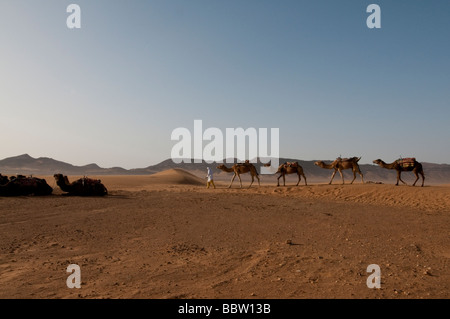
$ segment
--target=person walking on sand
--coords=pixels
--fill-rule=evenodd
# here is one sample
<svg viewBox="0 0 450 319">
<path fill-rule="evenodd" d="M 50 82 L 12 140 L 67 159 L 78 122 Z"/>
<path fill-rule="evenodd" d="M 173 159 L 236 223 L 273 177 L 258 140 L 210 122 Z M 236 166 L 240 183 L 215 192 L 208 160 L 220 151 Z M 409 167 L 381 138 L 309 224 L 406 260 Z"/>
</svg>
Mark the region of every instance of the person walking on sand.
<svg viewBox="0 0 450 319">
<path fill-rule="evenodd" d="M 216 188 L 213 180 L 213 174 L 210 167 L 207 167 L 207 188 L 209 188 L 211 184 L 214 188 L 214 189 Z"/>
</svg>

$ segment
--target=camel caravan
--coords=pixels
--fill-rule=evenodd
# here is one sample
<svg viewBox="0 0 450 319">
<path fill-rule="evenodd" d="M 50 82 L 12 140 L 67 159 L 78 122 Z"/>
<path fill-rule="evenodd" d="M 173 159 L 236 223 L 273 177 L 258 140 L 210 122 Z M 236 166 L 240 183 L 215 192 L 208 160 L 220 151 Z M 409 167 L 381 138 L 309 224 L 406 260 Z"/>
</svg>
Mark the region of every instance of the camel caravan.
<svg viewBox="0 0 450 319">
<path fill-rule="evenodd" d="M 46 180 L 30 176 L 28 177 L 22 175 L 12 176 L 10 177 L 0 174 L 0 196 L 26 196 L 30 195 L 41 196 L 51 195 L 53 192 L 53 188 L 47 184 Z M 85 177 L 71 183 L 68 180 L 67 176 L 63 176 L 62 174 L 55 174 L 54 176 L 56 183 L 66 195 L 83 196 L 104 196 L 108 194 L 106 187 L 98 180 L 92 179 Z"/>
<path fill-rule="evenodd" d="M 53 191 L 52 187 L 48 185 L 45 179 L 20 175 L 8 177 L 0 174 L 0 196 L 26 196 L 31 195 L 40 196 L 51 195 Z M 54 174 L 56 184 L 66 195 L 81 196 L 104 196 L 108 194 L 107 190 L 100 180 L 83 177 L 70 183 L 67 176 L 60 174 Z M 401 158 L 389 164 L 380 159 L 374 160 L 372 163 L 386 169 L 394 169 L 397 173 L 397 180 L 396 187 L 401 182 L 406 185 L 406 184 L 401 178 L 401 172 L 413 172 L 417 178 L 411 186 L 415 186 L 421 175 L 423 188 L 425 177 L 422 164 L 417 162 L 415 158 Z M 322 161 L 317 161 L 313 164 L 321 168 L 333 170 L 329 184 L 331 185 L 337 172 L 339 172 L 343 184 L 345 184 L 342 170 L 351 169 L 353 173 L 353 178 L 350 184 L 355 181 L 357 172 L 361 176 L 361 180 L 364 185 L 364 176 L 360 169 L 358 163 L 362 157 L 343 158 L 339 157 L 332 162 L 327 164 Z M 217 169 L 233 174 L 228 188 L 231 188 L 236 177 L 239 178 L 240 188 L 243 188 L 241 177 L 242 174 L 250 173 L 252 179 L 249 188 L 253 185 L 255 178 L 256 178 L 260 187 L 260 179 L 259 174 L 255 166 L 247 160 L 242 163 L 237 163 L 230 167 L 223 164 L 217 166 Z M 291 174 L 297 174 L 298 178 L 296 186 L 298 186 L 303 176 L 305 186 L 307 186 L 307 180 L 302 167 L 298 162 L 285 162 L 279 166 L 275 174 L 279 174 L 277 178 L 277 187 L 280 187 L 280 178 L 283 178 L 283 186 L 286 186 L 285 176 Z M 270 162 L 265 165 L 265 167 L 270 167 Z"/>
<path fill-rule="evenodd" d="M 360 169 L 358 162 L 360 161 L 361 157 L 343 158 L 339 157 L 329 164 L 327 164 L 322 161 L 316 161 L 313 165 L 326 169 L 334 170 L 328 184 L 331 185 L 336 173 L 339 172 L 343 186 L 345 183 L 342 170 L 351 169 L 353 173 L 353 178 L 350 184 L 353 184 L 356 178 L 357 172 L 360 176 L 363 185 L 364 183 L 364 176 Z M 406 171 L 411 171 L 415 174 L 416 179 L 412 186 L 415 186 L 419 178 L 419 173 L 422 178 L 422 186 L 423 188 L 425 179 L 422 164 L 417 162 L 415 158 L 401 158 L 388 165 L 379 159 L 373 161 L 373 163 L 387 169 L 395 169 L 397 172 L 397 183 L 394 185 L 398 186 L 399 181 L 406 185 L 406 184 L 401 178 L 401 172 Z M 241 189 L 242 187 L 241 174 L 250 173 L 252 178 L 249 188 L 251 187 L 254 181 L 255 176 L 258 180 L 258 184 L 261 185 L 256 167 L 247 160 L 243 163 L 234 164 L 230 169 L 223 164 L 216 167 L 224 172 L 234 173 L 229 187 L 230 189 L 236 176 L 239 178 Z M 283 186 L 285 186 L 285 176 L 289 174 L 297 174 L 298 178 L 297 187 L 301 180 L 302 176 L 307 187 L 307 180 L 302 167 L 298 162 L 285 162 L 279 166 L 275 174 L 280 174 L 277 178 L 277 187 L 280 186 L 279 178 L 283 177 Z M 264 167 L 270 167 L 272 163 L 268 162 Z"/>
</svg>

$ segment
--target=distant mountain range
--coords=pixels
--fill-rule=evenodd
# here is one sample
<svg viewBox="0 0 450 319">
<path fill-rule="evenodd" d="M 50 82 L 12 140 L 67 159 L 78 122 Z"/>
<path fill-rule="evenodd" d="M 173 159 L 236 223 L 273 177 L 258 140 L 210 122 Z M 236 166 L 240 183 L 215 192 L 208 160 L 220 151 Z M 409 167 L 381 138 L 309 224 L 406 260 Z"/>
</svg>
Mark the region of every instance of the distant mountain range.
<svg viewBox="0 0 450 319">
<path fill-rule="evenodd" d="M 61 173 L 67 175 L 80 175 L 84 176 L 107 175 L 148 175 L 174 168 L 180 168 L 192 172 L 201 177 L 206 174 L 206 167 L 213 167 L 217 166 L 216 164 L 198 163 L 187 163 L 175 164 L 170 158 L 158 164 L 146 167 L 147 168 L 125 169 L 120 167 L 104 168 L 100 167 L 96 164 L 90 164 L 82 166 L 77 166 L 50 158 L 44 157 L 34 158 L 27 154 L 18 156 L 11 157 L 0 160 L 0 173 L 4 175 L 14 175 L 18 174 L 27 175 L 52 175 L 56 173 Z M 442 164 L 426 163 L 422 162 L 426 177 L 426 183 L 441 184 L 450 184 L 450 165 L 446 164 Z M 302 165 L 309 182 L 320 182 L 329 181 L 332 171 L 320 168 L 314 165 L 314 161 L 305 161 L 296 159 L 284 158 L 280 158 L 279 163 L 297 161 Z M 366 181 L 391 183 L 395 183 L 396 179 L 396 172 L 392 170 L 386 170 L 374 165 L 366 164 L 361 164 L 360 167 Z M 405 173 L 401 176 L 406 182 L 410 182 L 414 180 L 414 175 L 411 173 Z M 229 179 L 231 174 L 226 173 L 215 170 L 219 179 Z M 352 179 L 351 171 L 346 170 L 344 175 L 347 182 Z M 275 179 L 269 175 L 262 175 L 262 180 L 266 181 Z M 337 173 L 334 182 L 339 183 L 341 178 Z M 290 185 L 295 178 L 292 175 L 289 178 Z M 355 182 L 361 182 L 358 174 Z M 257 164 L 258 170 L 261 165 Z"/>
</svg>

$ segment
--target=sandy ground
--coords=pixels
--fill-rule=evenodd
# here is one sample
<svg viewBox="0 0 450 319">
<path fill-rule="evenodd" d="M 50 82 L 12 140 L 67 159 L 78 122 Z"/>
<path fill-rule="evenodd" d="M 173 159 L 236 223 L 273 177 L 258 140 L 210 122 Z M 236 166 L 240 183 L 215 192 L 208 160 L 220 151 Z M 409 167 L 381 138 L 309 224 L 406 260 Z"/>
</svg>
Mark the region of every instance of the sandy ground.
<svg viewBox="0 0 450 319">
<path fill-rule="evenodd" d="M 218 182 L 218 188 L 208 190 L 189 175 L 173 171 L 160 173 L 157 177 L 144 176 L 100 177 L 111 193 L 107 197 L 86 198 L 66 196 L 58 189 L 49 197 L 0 198 L 0 298 L 277 298 L 288 299 L 311 298 L 450 298 L 449 258 L 450 254 L 450 186 L 416 187 L 372 184 L 338 185 L 315 184 L 307 186 L 274 188 L 275 182 L 250 189 L 226 188 L 226 182 Z M 78 264 L 81 268 L 82 289 L 69 289 L 66 285 L 68 264 Z M 378 264 L 381 270 L 381 289 L 369 289 L 365 283 L 370 274 L 366 271 L 369 264 Z M 55 186 L 52 178 L 47 177 L 48 184 Z M 293 177 L 288 183 L 295 184 Z"/>
</svg>

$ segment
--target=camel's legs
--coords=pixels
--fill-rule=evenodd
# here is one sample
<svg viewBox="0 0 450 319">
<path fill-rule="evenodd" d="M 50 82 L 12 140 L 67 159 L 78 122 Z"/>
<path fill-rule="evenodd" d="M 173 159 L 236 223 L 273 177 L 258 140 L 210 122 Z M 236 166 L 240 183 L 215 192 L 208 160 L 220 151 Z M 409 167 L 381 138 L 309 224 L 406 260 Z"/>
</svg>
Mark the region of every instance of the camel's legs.
<svg viewBox="0 0 450 319">
<path fill-rule="evenodd" d="M 353 175 L 354 175 L 353 179 L 350 184 L 354 184 L 353 183 L 356 178 L 356 172 L 357 171 L 353 170 Z"/>
<path fill-rule="evenodd" d="M 344 176 L 343 175 L 342 170 L 338 170 L 341 176 L 343 186 L 345 184 L 344 180 Z"/>
<path fill-rule="evenodd" d="M 235 172 L 231 180 L 231 182 L 228 188 L 231 188 L 233 182 L 237 174 Z"/>
<path fill-rule="evenodd" d="M 330 181 L 329 184 L 332 184 L 332 182 L 334 178 L 337 171 L 336 169 L 333 173 Z"/>
<path fill-rule="evenodd" d="M 305 182 L 305 186 L 307 186 L 307 182 L 306 177 L 303 173 L 302 175 L 303 177 Z"/>
<path fill-rule="evenodd" d="M 401 178 L 401 172 L 399 172 L 399 179 L 403 184 L 407 185 L 408 184 L 404 182 Z"/>
<path fill-rule="evenodd" d="M 260 180 L 258 175 L 257 174 L 253 175 L 251 175 L 252 179 L 252 181 L 249 187 L 249 189 L 252 185 L 254 181 L 254 177 L 256 176 L 256 177 L 258 181 L 258 185 L 260 186 Z"/>
<path fill-rule="evenodd" d="M 364 184 L 364 180 L 363 175 L 361 171 L 358 171 L 359 175 L 360 174 L 363 185 Z"/>
<path fill-rule="evenodd" d="M 397 181 L 396 185 L 397 187 L 400 180 L 403 184 L 407 185 L 406 184 L 401 178 L 401 171 L 397 171 Z"/>
<path fill-rule="evenodd" d="M 277 179 L 277 187 L 281 186 L 279 185 L 279 181 L 282 175 L 282 173 Z"/>
<path fill-rule="evenodd" d="M 240 177 L 240 176 L 239 172 L 237 175 L 239 179 L 240 183 L 240 188 L 242 188 L 242 181 Z"/>
<path fill-rule="evenodd" d="M 414 187 L 416 183 L 419 179 L 419 173 L 422 177 L 422 185 L 421 185 L 423 188 L 424 184 L 425 177 L 423 171 L 424 170 L 413 170 L 414 173 L 416 177 L 416 179 L 413 185 Z"/>
<path fill-rule="evenodd" d="M 254 176 L 252 175 L 251 174 L 252 180 L 249 187 L 250 189 L 254 181 Z"/>
<path fill-rule="evenodd" d="M 301 176 L 297 171 L 298 177 L 298 181 L 296 185 L 297 186 L 298 186 L 301 180 Z"/>
<path fill-rule="evenodd" d="M 415 173 L 416 179 L 413 184 L 413 186 L 415 186 L 417 181 L 419 180 L 419 176 L 417 171 L 415 170 L 413 171 L 414 175 Z"/>
<path fill-rule="evenodd" d="M 287 174 L 283 174 L 283 186 L 285 186 L 285 175 Z"/>
</svg>

